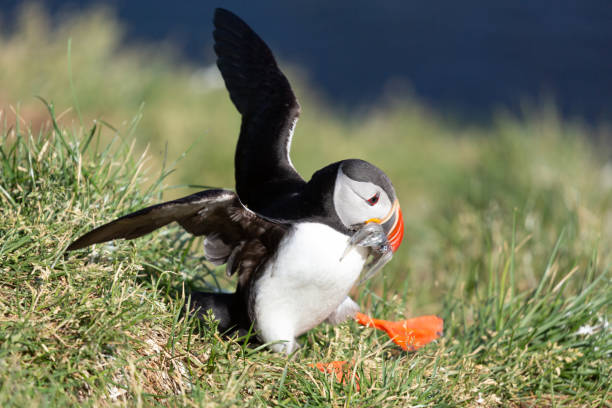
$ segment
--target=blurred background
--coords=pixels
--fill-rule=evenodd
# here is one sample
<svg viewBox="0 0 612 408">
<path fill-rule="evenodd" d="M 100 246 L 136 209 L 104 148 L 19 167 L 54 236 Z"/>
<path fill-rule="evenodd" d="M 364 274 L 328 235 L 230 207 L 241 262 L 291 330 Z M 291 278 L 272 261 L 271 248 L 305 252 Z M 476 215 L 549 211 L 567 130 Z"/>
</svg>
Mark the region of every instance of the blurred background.
<svg viewBox="0 0 612 408">
<path fill-rule="evenodd" d="M 227 1 L 221 4 L 246 20 L 272 48 L 303 106 L 292 149 L 293 163 L 307 180 L 314 171 L 334 161 L 355 156 L 375 163 L 389 174 L 399 194 L 406 222 L 405 242 L 394 261 L 397 281 L 420 289 L 411 294 L 422 310 L 459 277 L 464 288 L 476 287 L 479 278 L 502 267 L 514 229 L 524 251 L 516 260 L 522 276 L 517 284 L 522 288 L 533 287 L 545 268 L 548 256 L 562 230 L 567 240 L 567 258 L 559 257 L 559 269 L 591 260 L 593 248 L 601 248 L 608 260 L 612 232 L 612 127 L 612 7 L 608 1 L 547 1 L 382 2 L 346 1 L 253 2 Z M 212 47 L 213 2 L 109 1 L 45 1 L 37 3 L 3 0 L 0 12 L 0 119 L 9 127 L 29 127 L 42 136 L 51 125 L 46 108 L 36 95 L 54 103 L 62 128 L 85 133 L 96 123 L 104 125 L 104 138 L 136 139 L 135 154 L 148 153 L 146 169 L 152 181 L 177 160 L 176 169 L 165 181 L 164 200 L 193 192 L 193 184 L 233 188 L 233 157 L 240 121 L 216 69 Z"/>
<path fill-rule="evenodd" d="M 42 3 L 57 22 L 68 13 L 81 13 L 93 6 L 104 5 L 113 12 L 123 29 L 121 44 L 164 42 L 181 58 L 200 65 L 211 64 L 214 60 L 211 37 L 213 9 L 221 5 L 234 11 L 255 28 L 283 61 L 294 63 L 325 98 L 337 108 L 353 109 L 357 106 L 370 105 L 384 94 L 409 93 L 433 107 L 461 118 L 485 120 L 500 107 L 519 113 L 523 103 L 554 102 L 564 116 L 593 120 L 610 119 L 612 112 L 612 6 L 605 0 L 580 2 L 571 0 L 530 2 L 505 0 L 493 3 L 483 0 L 422 2 L 386 1 L 381 4 L 365 0 L 303 1 L 288 2 L 276 0 L 262 2 L 228 1 L 217 3 L 208 1 L 178 2 L 170 7 L 163 1 L 46 0 Z M 5 27 L 12 27 L 23 1 L 4 0 Z"/>
</svg>

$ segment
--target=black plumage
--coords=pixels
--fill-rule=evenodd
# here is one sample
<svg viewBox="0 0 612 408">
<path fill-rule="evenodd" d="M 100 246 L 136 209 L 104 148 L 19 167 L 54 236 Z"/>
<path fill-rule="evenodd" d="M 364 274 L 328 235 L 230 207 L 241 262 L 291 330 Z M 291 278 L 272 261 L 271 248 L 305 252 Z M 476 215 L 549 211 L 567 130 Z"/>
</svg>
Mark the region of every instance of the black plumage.
<svg viewBox="0 0 612 408">
<path fill-rule="evenodd" d="M 241 128 L 235 156 L 235 168 L 236 190 L 243 204 L 256 212 L 266 215 L 271 202 L 279 199 L 283 200 L 292 194 L 301 191 L 306 183 L 294 168 L 289 159 L 289 151 L 292 132 L 300 112 L 300 106 L 285 75 L 280 71 L 270 49 L 250 27 L 234 14 L 224 9 L 216 9 L 214 17 L 214 48 L 217 55 L 217 65 L 223 77 L 231 99 L 242 116 Z"/>
</svg>

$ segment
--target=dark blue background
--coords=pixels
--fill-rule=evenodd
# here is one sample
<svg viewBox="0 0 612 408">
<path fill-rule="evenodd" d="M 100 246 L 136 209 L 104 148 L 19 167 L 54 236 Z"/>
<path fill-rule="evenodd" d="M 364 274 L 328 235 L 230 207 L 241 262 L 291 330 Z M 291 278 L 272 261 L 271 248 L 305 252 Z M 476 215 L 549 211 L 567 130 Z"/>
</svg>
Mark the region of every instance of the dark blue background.
<svg viewBox="0 0 612 408">
<path fill-rule="evenodd" d="M 103 2 L 112 6 L 127 29 L 127 41 L 171 39 L 185 57 L 197 62 L 212 63 L 211 37 L 213 8 L 222 6 L 236 12 L 259 33 L 281 59 L 300 65 L 326 97 L 342 109 L 374 103 L 388 89 L 411 90 L 421 100 L 442 111 L 464 117 L 485 119 L 500 107 L 518 112 L 523 101 L 536 102 L 551 96 L 564 115 L 596 121 L 612 119 L 612 0 L 580 1 L 469 0 L 455 1 L 364 1 L 360 0 L 242 1 L 186 1 L 131 0 Z M 48 0 L 42 3 L 55 15 L 67 9 L 81 9 L 99 1 Z M 5 22 L 10 22 L 11 13 L 19 1 L 4 0 Z"/>
</svg>

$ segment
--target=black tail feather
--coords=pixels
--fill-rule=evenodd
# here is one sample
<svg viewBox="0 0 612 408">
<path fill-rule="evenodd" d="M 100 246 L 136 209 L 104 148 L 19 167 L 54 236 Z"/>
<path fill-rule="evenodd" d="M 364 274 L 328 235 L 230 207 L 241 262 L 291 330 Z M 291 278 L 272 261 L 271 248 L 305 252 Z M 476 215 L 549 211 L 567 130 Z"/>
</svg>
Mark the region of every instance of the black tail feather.
<svg viewBox="0 0 612 408">
<path fill-rule="evenodd" d="M 198 292 L 191 292 L 190 312 L 195 313 L 199 318 L 203 318 L 210 309 L 218 323 L 218 329 L 220 333 L 224 333 L 230 335 L 237 333 L 239 337 L 246 336 L 249 332 L 253 333 L 252 324 L 248 316 L 248 311 L 241 296 L 234 293 L 220 293 Z"/>
</svg>

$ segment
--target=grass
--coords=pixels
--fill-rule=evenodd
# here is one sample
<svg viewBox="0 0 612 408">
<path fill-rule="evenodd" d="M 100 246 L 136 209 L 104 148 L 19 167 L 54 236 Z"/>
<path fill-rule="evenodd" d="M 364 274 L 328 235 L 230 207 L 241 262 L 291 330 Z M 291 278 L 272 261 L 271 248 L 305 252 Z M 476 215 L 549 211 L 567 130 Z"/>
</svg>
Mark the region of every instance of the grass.
<svg viewBox="0 0 612 408">
<path fill-rule="evenodd" d="M 293 149 L 296 166 L 306 175 L 327 163 L 347 157 L 360 157 L 382 166 L 396 185 L 406 221 L 405 242 L 384 272 L 352 293 L 375 317 L 394 319 L 435 312 L 445 319 L 445 337 L 415 353 L 404 353 L 383 335 L 350 322 L 336 327 L 322 325 L 301 338 L 303 346 L 293 359 L 245 347 L 243 339 L 220 339 L 212 321 L 200 322 L 180 314 L 190 289 L 232 288 L 233 283 L 201 261 L 202 243 L 174 227 L 156 232 L 149 238 L 111 243 L 65 256 L 63 250 L 78 235 L 119 215 L 174 196 L 187 188 L 168 190 L 168 185 L 195 183 L 232 186 L 231 161 L 239 120 L 223 88 L 194 93 L 191 80 L 202 72 L 157 55 L 153 64 L 147 50 L 119 48 L 115 22 L 108 12 L 74 16 L 58 27 L 44 24 L 44 13 L 33 8 L 25 10 L 21 26 L 10 36 L 1 37 L 1 85 L 0 138 L 0 406 L 117 405 L 252 406 L 609 406 L 612 336 L 608 324 L 612 302 L 612 175 L 605 148 L 588 140 L 610 133 L 605 126 L 595 129 L 559 118 L 551 109 L 532 108 L 520 118 L 500 114 L 488 127 L 455 123 L 410 100 L 387 101 L 378 109 L 347 117 L 331 112 L 298 81 L 303 111 Z M 352 360 L 354 369 L 346 385 L 309 367 L 310 362 Z M 169 165 L 199 137 L 200 141 L 177 166 Z M 44 64 L 25 64 L 34 53 L 43 52 Z M 166 152 L 164 135 L 174 135 Z M 56 105 L 29 96 L 41 95 Z M 69 36 L 71 65 L 67 61 Z M 149 155 L 143 141 L 150 141 Z"/>
</svg>

